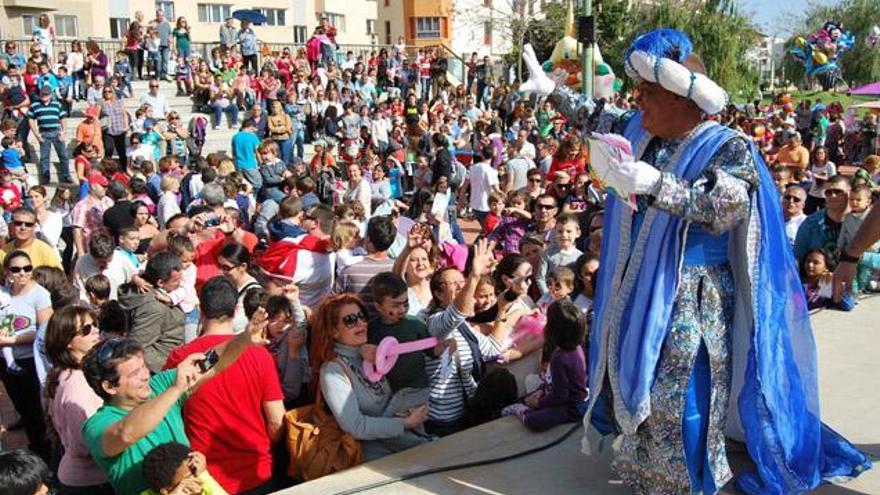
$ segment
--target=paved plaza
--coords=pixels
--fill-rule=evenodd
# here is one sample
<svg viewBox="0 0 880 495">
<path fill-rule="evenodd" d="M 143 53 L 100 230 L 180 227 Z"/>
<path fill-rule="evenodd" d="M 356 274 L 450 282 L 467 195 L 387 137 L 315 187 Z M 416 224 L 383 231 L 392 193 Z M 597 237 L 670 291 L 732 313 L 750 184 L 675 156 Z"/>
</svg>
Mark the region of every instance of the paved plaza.
<svg viewBox="0 0 880 495">
<path fill-rule="evenodd" d="M 880 396 L 875 387 L 880 377 L 876 359 L 880 336 L 880 295 L 863 299 L 855 312 L 821 311 L 813 315 L 819 360 L 822 419 L 867 453 L 876 464 L 880 456 Z M 358 493 L 369 494 L 484 494 L 489 495 L 631 494 L 611 473 L 608 448 L 604 453 L 587 457 L 580 453 L 580 429 L 561 444 L 542 452 L 503 463 L 437 474 Z M 505 456 L 552 442 L 571 427 L 563 426 L 541 434 L 530 433 L 514 418 L 501 419 L 449 437 L 441 441 L 403 452 L 357 468 L 283 491 L 282 495 L 356 493 L 348 490 L 421 470 Z M 880 494 L 880 471 L 876 468 L 844 486 L 824 485 L 813 493 L 826 495 L 839 494 Z M 750 461 L 740 447 L 733 445 L 731 455 L 734 471 L 742 471 Z M 730 483 L 722 493 L 737 493 Z"/>
</svg>

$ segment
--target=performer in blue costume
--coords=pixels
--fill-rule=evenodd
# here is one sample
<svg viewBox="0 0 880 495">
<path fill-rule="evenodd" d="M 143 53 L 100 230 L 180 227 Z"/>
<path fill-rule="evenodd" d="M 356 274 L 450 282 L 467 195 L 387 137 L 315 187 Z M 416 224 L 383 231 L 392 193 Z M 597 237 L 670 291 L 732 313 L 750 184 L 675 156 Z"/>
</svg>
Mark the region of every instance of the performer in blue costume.
<svg viewBox="0 0 880 495">
<path fill-rule="evenodd" d="M 614 468 L 635 492 L 652 494 L 715 493 L 732 478 L 725 448 L 725 434 L 744 442 L 757 469 L 739 476 L 736 487 L 749 494 L 795 494 L 812 490 L 823 481 L 845 481 L 872 467 L 868 458 L 819 420 L 815 344 L 798 271 L 786 239 L 776 190 L 760 155 L 747 137 L 706 118 L 727 106 L 726 93 L 708 77 L 686 34 L 661 28 L 636 38 L 626 56 L 626 72 L 638 82 L 640 112 L 620 117 L 619 128 L 632 145 L 634 160 L 619 161 L 603 142 L 591 140 L 591 167 L 618 194 L 607 197 L 594 322 L 590 339 L 590 401 L 584 423 L 589 433 L 616 434 Z M 529 45 L 523 52 L 531 77 L 520 89 L 548 97 L 569 120 L 586 130 L 603 119 L 594 115 L 597 104 L 550 80 L 542 71 Z M 619 198 L 636 194 L 636 211 Z"/>
</svg>

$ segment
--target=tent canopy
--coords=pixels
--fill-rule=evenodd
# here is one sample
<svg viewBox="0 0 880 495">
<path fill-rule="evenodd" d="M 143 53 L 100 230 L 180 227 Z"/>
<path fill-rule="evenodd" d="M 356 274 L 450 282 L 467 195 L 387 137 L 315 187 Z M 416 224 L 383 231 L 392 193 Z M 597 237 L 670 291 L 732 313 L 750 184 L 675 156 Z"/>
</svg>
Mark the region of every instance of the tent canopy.
<svg viewBox="0 0 880 495">
<path fill-rule="evenodd" d="M 861 86 L 857 88 L 853 89 L 849 92 L 852 95 L 880 95 L 880 81 Z"/>
</svg>

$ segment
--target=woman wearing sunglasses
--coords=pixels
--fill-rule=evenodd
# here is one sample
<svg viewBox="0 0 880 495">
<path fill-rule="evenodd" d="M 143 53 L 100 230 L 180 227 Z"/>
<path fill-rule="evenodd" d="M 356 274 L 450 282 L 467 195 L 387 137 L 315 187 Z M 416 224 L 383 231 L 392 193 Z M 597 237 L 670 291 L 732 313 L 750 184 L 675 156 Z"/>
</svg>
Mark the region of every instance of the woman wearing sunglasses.
<svg viewBox="0 0 880 495">
<path fill-rule="evenodd" d="M 0 367 L 0 377 L 26 429 L 30 449 L 42 457 L 48 460 L 48 446 L 45 436 L 45 426 L 40 398 L 40 386 L 35 359 L 43 359 L 35 354 L 35 348 L 42 348 L 39 344 L 43 339 L 46 326 L 52 314 L 50 295 L 48 291 L 31 279 L 34 266 L 29 255 L 23 251 L 17 250 L 6 256 L 3 266 L 6 274 L 6 284 L 0 288 L 0 307 L 6 308 L 0 320 L 0 346 L 5 364 Z M 45 370 L 45 365 L 41 362 L 40 370 Z"/>
<path fill-rule="evenodd" d="M 361 347 L 367 343 L 367 308 L 356 295 L 344 293 L 326 298 L 314 312 L 311 319 L 312 341 L 309 355 L 313 362 L 312 368 L 314 376 L 310 383 L 318 384 L 316 404 L 321 407 L 325 402 L 342 429 L 360 441 L 365 460 L 371 460 L 395 452 L 396 439 L 419 427 L 427 418 L 427 406 L 413 408 L 406 417 L 383 417 L 393 394 L 390 385 L 384 377 L 378 382 L 369 381 L 364 374 Z"/>
<path fill-rule="evenodd" d="M 49 321 L 45 343 L 46 353 L 53 366 L 46 379 L 47 413 L 51 428 L 64 450 L 57 473 L 61 485 L 58 493 L 62 495 L 75 494 L 109 494 L 113 493 L 104 473 L 92 459 L 82 439 L 82 425 L 104 402 L 89 386 L 81 369 L 82 358 L 99 342 L 100 334 L 97 324 L 97 316 L 93 311 L 82 305 L 65 306 L 55 312 Z"/>
</svg>

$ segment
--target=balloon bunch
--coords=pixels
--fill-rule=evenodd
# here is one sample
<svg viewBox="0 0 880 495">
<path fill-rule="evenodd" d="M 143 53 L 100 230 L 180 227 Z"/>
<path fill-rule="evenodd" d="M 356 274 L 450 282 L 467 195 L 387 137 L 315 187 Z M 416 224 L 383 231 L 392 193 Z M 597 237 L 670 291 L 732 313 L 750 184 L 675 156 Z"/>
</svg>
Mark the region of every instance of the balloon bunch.
<svg viewBox="0 0 880 495">
<path fill-rule="evenodd" d="M 795 38 L 795 46 L 791 51 L 794 57 L 802 63 L 809 75 L 818 75 L 839 70 L 839 58 L 853 47 L 856 38 L 849 32 L 843 32 L 841 24 L 836 21 L 827 21 L 820 30 L 806 38 L 800 37 Z"/>
<path fill-rule="evenodd" d="M 880 46 L 880 26 L 874 25 L 870 31 L 866 38 L 866 43 L 869 48 L 874 49 Z"/>
</svg>

